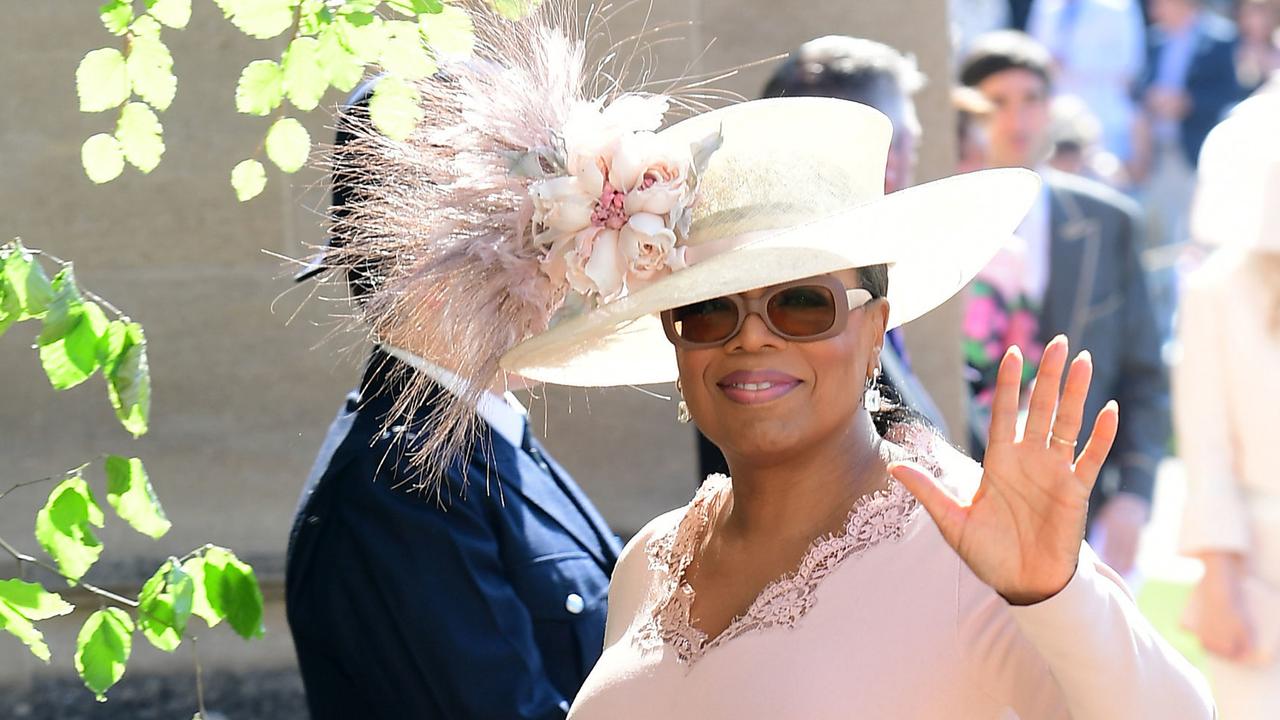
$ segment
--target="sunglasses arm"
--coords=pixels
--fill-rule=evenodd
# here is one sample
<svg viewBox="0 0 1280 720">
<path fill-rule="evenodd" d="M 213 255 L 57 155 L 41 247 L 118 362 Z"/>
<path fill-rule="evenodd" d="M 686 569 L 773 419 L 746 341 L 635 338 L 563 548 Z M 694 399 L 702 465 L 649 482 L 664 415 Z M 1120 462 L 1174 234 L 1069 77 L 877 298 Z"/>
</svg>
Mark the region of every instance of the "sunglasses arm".
<svg viewBox="0 0 1280 720">
<path fill-rule="evenodd" d="M 863 288 L 853 288 L 846 291 L 849 309 L 854 310 L 868 303 L 872 298 L 871 292 Z"/>
</svg>

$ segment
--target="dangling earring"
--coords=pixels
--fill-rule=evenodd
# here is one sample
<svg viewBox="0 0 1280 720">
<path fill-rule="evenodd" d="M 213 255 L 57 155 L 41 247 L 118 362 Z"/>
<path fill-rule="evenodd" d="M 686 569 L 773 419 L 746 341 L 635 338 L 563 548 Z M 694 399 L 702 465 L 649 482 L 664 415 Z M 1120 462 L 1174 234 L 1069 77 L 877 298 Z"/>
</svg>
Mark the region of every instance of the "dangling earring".
<svg viewBox="0 0 1280 720">
<path fill-rule="evenodd" d="M 872 414 L 880 412 L 883 404 L 881 395 L 878 384 L 878 379 L 881 371 L 878 366 L 874 371 L 872 375 L 867 378 L 864 390 L 864 406 Z"/>
<path fill-rule="evenodd" d="M 688 406 L 682 397 L 677 406 L 677 422 L 684 424 L 690 423 L 692 419 Z M 682 396 L 682 388 L 679 379 L 676 382 L 676 391 Z"/>
</svg>

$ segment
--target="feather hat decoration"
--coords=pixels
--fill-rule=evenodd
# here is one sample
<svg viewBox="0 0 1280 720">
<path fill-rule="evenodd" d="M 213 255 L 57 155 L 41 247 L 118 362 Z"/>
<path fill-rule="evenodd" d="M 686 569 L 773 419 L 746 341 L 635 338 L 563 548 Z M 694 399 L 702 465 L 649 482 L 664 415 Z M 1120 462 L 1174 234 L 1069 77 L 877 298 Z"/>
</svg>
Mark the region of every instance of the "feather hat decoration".
<svg viewBox="0 0 1280 720">
<path fill-rule="evenodd" d="M 419 468 L 446 461 L 474 438 L 476 405 L 485 392 L 505 387 L 498 360 L 511 348 L 562 319 L 617 299 L 681 266 L 690 208 L 697 198 L 698 171 L 718 145 L 716 134 L 691 144 L 666 142 L 654 134 L 673 104 L 686 107 L 697 99 L 623 90 L 615 45 L 603 64 L 587 65 L 593 18 L 579 19 L 571 0 L 545 0 L 520 22 L 505 19 L 482 2 L 462 2 L 475 26 L 475 49 L 471 59 L 442 65 L 441 73 L 417 83 L 422 120 L 405 140 L 390 139 L 355 117 L 341 119 L 355 135 L 334 154 L 335 175 L 350 187 L 346 203 L 333 218 L 333 241 L 324 261 L 334 282 L 355 271 L 370 282 L 352 320 L 375 342 L 402 350 L 448 370 L 458 381 L 442 394 L 425 374 L 405 371 L 393 416 L 403 420 L 418 414 L 422 424 L 409 453 Z"/>
</svg>

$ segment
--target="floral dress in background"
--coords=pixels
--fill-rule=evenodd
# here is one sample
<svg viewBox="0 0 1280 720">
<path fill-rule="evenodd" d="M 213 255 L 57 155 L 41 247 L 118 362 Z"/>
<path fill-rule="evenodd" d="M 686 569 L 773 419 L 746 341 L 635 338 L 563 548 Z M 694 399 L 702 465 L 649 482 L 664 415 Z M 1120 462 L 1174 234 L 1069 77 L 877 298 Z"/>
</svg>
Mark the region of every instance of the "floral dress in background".
<svg viewBox="0 0 1280 720">
<path fill-rule="evenodd" d="M 963 347 L 972 406 L 971 418 L 974 429 L 984 441 L 989 423 L 999 364 L 1008 348 L 1016 345 L 1021 349 L 1024 359 L 1022 381 L 1024 391 L 1034 378 L 1043 350 L 1038 338 L 1038 303 L 1026 289 L 1025 243 L 1015 236 L 978 275 L 969 287 L 962 329 Z M 1029 394 L 1023 393 L 1024 407 Z"/>
</svg>

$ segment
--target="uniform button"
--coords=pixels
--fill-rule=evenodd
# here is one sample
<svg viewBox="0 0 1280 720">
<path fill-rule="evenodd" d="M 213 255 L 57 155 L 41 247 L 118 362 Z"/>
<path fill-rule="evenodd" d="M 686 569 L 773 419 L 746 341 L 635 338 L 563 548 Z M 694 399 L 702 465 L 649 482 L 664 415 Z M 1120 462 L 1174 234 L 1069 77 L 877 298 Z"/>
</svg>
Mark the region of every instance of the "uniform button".
<svg viewBox="0 0 1280 720">
<path fill-rule="evenodd" d="M 585 600 L 579 595 L 574 593 L 567 596 L 565 602 L 565 610 L 571 614 L 577 615 L 582 613 L 585 608 Z"/>
</svg>

